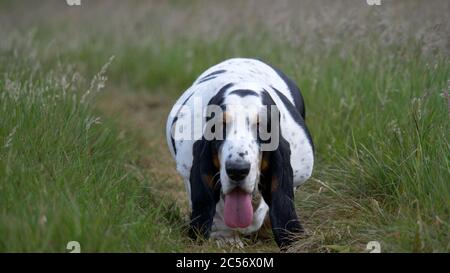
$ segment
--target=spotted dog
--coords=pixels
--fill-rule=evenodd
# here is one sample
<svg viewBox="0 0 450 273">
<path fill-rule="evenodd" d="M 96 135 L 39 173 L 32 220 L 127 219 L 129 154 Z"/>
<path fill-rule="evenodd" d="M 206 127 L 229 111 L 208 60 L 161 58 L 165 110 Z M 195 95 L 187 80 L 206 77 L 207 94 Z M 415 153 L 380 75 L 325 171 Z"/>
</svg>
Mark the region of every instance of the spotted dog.
<svg viewBox="0 0 450 273">
<path fill-rule="evenodd" d="M 258 60 L 242 58 L 233 58 L 220 63 L 203 72 L 187 90 L 180 97 L 170 112 L 166 128 L 168 146 L 176 162 L 176 168 L 184 179 L 187 193 L 190 201 L 191 218 L 189 235 L 193 238 L 200 236 L 226 240 L 238 240 L 235 234 L 252 234 L 258 232 L 262 226 L 270 226 L 276 242 L 281 249 L 292 242 L 292 235 L 303 231 L 294 207 L 294 190 L 311 176 L 314 160 L 314 148 L 312 139 L 305 123 L 305 108 L 303 98 L 297 85 L 278 69 Z"/>
</svg>

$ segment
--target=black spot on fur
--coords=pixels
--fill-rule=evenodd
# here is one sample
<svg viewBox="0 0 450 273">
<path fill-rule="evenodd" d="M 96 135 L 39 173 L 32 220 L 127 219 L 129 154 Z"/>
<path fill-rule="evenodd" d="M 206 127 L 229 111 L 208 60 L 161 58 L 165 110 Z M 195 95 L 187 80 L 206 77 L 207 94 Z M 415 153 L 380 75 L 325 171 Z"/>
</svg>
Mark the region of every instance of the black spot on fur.
<svg viewBox="0 0 450 273">
<path fill-rule="evenodd" d="M 173 134 L 171 134 L 171 142 L 175 155 L 177 152 L 175 144 L 175 139 L 173 138 Z M 172 130 L 175 128 L 173 127 L 176 122 L 178 119 L 177 115 L 173 120 L 172 123 L 171 128 L 171 132 L 173 132 Z"/>
<path fill-rule="evenodd" d="M 236 95 L 241 97 L 250 96 L 259 96 L 257 95 L 259 94 L 252 90 L 242 89 L 238 89 L 240 90 L 234 90 L 228 94 L 231 95 Z"/>
<path fill-rule="evenodd" d="M 204 83 L 205 82 L 216 78 L 216 76 L 214 76 L 210 77 L 204 78 L 197 83 L 199 84 Z"/>
<path fill-rule="evenodd" d="M 218 70 L 216 71 L 215 71 L 201 78 L 198 82 L 198 84 L 208 81 L 217 77 L 218 74 L 221 74 L 226 72 L 226 70 Z"/>
</svg>

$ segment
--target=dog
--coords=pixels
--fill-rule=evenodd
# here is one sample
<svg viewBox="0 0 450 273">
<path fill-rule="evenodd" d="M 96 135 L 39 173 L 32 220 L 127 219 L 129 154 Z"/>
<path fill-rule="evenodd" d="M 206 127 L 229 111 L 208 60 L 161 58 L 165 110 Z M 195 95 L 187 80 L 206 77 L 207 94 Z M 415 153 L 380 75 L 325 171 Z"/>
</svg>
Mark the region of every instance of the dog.
<svg viewBox="0 0 450 273">
<path fill-rule="evenodd" d="M 167 141 L 171 153 L 176 162 L 176 168 L 184 180 L 191 213 L 189 235 L 194 239 L 199 236 L 228 241 L 239 240 L 236 234 L 254 234 L 269 222 L 275 241 L 280 248 L 284 248 L 292 244 L 294 234 L 303 232 L 303 228 L 298 219 L 294 205 L 294 190 L 311 177 L 314 161 L 314 145 L 305 121 L 305 108 L 303 98 L 297 85 L 280 70 L 259 60 L 244 58 L 232 58 L 213 66 L 202 73 L 177 101 L 170 112 L 166 126 Z"/>
</svg>

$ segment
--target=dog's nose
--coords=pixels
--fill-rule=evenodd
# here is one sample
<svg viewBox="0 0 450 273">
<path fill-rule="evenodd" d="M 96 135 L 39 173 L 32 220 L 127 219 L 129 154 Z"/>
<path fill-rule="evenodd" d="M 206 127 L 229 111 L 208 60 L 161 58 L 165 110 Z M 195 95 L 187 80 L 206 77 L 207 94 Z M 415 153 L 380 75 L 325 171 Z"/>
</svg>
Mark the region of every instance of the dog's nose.
<svg viewBox="0 0 450 273">
<path fill-rule="evenodd" d="M 226 172 L 229 178 L 235 181 L 239 181 L 245 178 L 248 174 L 250 170 L 250 163 L 245 161 L 227 161 L 225 165 Z"/>
</svg>

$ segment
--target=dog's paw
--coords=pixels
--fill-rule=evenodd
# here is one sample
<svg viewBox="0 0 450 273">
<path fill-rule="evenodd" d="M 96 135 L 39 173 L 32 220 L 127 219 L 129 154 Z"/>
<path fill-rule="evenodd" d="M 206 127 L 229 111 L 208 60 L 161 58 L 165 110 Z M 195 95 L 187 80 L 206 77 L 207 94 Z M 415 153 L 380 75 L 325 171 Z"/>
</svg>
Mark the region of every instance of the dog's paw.
<svg viewBox="0 0 450 273">
<path fill-rule="evenodd" d="M 239 249 L 243 249 L 244 248 L 244 244 L 243 243 L 239 237 L 233 237 L 229 238 L 217 238 L 216 241 L 217 246 L 220 247 L 220 248 L 229 246 L 234 247 Z"/>
<path fill-rule="evenodd" d="M 215 240 L 216 243 L 218 247 L 222 248 L 223 247 L 234 247 L 239 249 L 243 249 L 244 248 L 244 244 L 240 238 L 238 234 L 225 232 L 227 233 L 219 232 L 213 232 L 211 235 L 211 239 Z"/>
</svg>

